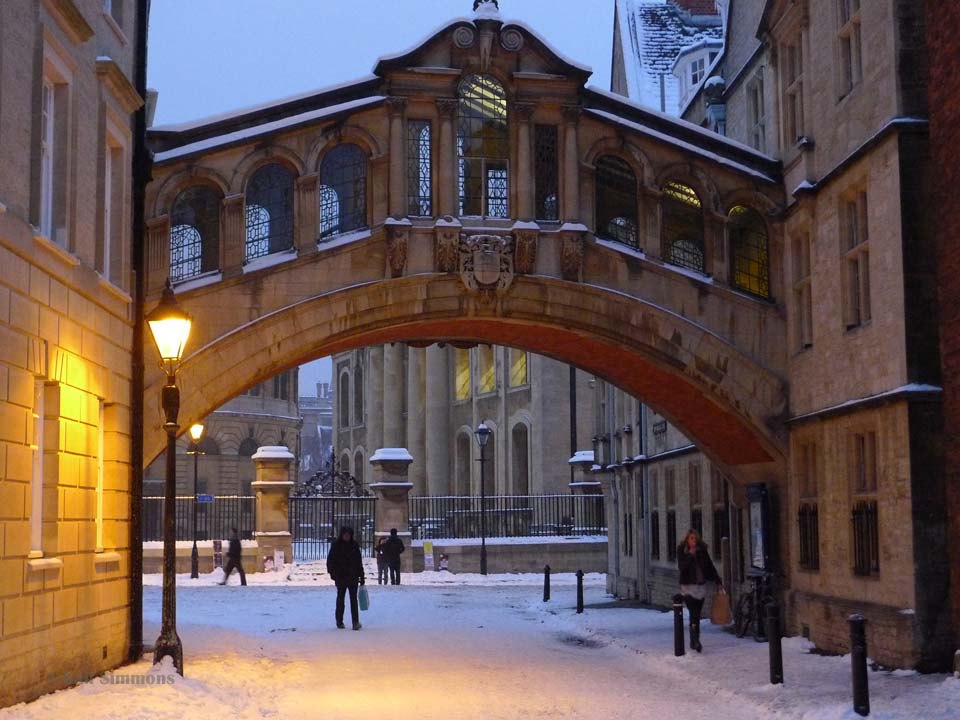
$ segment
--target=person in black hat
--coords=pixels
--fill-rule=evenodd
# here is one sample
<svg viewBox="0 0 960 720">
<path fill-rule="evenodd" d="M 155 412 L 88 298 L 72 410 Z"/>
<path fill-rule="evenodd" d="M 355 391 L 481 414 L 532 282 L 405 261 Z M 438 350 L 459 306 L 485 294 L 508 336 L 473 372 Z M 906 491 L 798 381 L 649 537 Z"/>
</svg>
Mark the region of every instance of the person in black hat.
<svg viewBox="0 0 960 720">
<path fill-rule="evenodd" d="M 358 595 L 358 586 L 365 584 L 365 575 L 363 567 L 360 546 L 354 539 L 354 533 L 352 528 L 344 526 L 341 529 L 337 540 L 333 543 L 327 559 L 327 570 L 337 589 L 335 617 L 338 629 L 344 629 L 345 596 L 349 592 L 352 623 L 354 631 L 362 628 L 359 618 Z"/>
</svg>

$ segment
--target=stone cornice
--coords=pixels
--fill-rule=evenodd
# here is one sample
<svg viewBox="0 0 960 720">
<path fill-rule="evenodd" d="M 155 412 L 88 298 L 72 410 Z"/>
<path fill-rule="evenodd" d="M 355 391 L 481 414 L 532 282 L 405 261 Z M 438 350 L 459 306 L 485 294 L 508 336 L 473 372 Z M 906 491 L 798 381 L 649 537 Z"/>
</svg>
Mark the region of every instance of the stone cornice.
<svg viewBox="0 0 960 720">
<path fill-rule="evenodd" d="M 116 62 L 106 57 L 101 57 L 96 60 L 96 71 L 99 78 L 107 87 L 126 113 L 132 113 L 144 105 L 144 101 Z"/>
<path fill-rule="evenodd" d="M 94 36 L 94 30 L 87 22 L 82 13 L 72 0 L 42 0 L 42 5 L 56 21 L 61 28 L 74 43 L 82 43 Z"/>
</svg>

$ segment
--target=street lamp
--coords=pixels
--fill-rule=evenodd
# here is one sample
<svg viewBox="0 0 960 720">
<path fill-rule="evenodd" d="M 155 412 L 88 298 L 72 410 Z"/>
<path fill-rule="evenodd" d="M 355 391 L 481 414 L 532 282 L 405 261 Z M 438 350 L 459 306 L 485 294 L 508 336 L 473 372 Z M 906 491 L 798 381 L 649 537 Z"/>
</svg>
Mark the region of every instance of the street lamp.
<svg viewBox="0 0 960 720">
<path fill-rule="evenodd" d="M 169 277 L 159 304 L 145 318 L 160 356 L 161 366 L 166 375 L 166 383 L 162 390 L 161 401 L 165 417 L 164 428 L 167 434 L 164 515 L 162 616 L 161 631 L 154 648 L 154 664 L 159 663 L 165 655 L 171 657 L 178 673 L 183 674 L 182 644 L 176 630 L 176 531 L 175 522 L 176 466 L 175 450 L 180 399 L 179 390 L 176 384 L 176 375 L 191 328 L 192 319 L 177 303 Z"/>
<path fill-rule="evenodd" d="M 205 453 L 200 449 L 199 443 L 204 431 L 204 426 L 198 423 L 191 426 L 189 432 L 191 439 L 191 443 L 186 453 L 194 456 L 194 487 L 193 500 L 192 527 L 193 543 L 191 555 L 191 578 L 196 579 L 199 577 L 199 567 L 197 541 L 197 508 L 198 486 L 198 456 Z"/>
<path fill-rule="evenodd" d="M 483 576 L 487 574 L 486 526 L 486 504 L 485 481 L 485 449 L 493 432 L 482 422 L 476 430 L 475 434 L 480 450 L 480 478 L 481 500 L 481 517 L 480 521 L 481 539 L 480 572 Z"/>
</svg>

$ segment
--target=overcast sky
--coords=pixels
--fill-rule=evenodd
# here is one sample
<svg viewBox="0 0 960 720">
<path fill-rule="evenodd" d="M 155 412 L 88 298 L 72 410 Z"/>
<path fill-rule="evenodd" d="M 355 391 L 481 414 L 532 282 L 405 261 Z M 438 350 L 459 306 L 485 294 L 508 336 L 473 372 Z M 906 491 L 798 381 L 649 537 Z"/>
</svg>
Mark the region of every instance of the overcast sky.
<svg viewBox="0 0 960 720">
<path fill-rule="evenodd" d="M 370 73 L 378 57 L 407 49 L 453 18 L 472 16 L 472 0 L 152 0 L 149 34 L 148 84 L 160 93 L 154 123 L 158 125 L 196 119 L 359 78 Z M 500 0 L 501 16 L 528 24 L 561 53 L 594 70 L 590 83 L 609 88 L 614 0 Z M 301 368 L 300 394 L 315 395 L 315 383 L 330 381 L 331 367 L 328 358 Z"/>
</svg>

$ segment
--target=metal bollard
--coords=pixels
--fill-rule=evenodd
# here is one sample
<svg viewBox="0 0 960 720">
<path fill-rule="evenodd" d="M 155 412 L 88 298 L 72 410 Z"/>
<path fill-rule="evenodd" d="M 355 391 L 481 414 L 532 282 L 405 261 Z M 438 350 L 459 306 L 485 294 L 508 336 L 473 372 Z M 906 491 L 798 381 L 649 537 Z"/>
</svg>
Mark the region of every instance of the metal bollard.
<svg viewBox="0 0 960 720">
<path fill-rule="evenodd" d="M 783 684 L 784 680 L 780 622 L 780 608 L 775 602 L 771 602 L 766 605 L 766 630 L 769 646 L 769 660 L 770 684 Z"/>
<path fill-rule="evenodd" d="M 867 646 L 865 632 L 865 618 L 858 614 L 854 614 L 849 617 L 851 648 L 853 709 L 858 715 L 865 716 L 870 715 L 869 691 L 867 669 Z"/>
<path fill-rule="evenodd" d="M 551 593 L 550 576 L 551 570 L 549 565 L 545 565 L 544 570 L 543 597 L 543 602 L 549 602 Z"/>
<path fill-rule="evenodd" d="M 582 570 L 578 570 L 576 574 L 577 580 L 577 608 L 576 612 L 579 614 L 583 613 L 584 609 L 584 595 L 583 582 L 584 574 Z"/>
<path fill-rule="evenodd" d="M 675 656 L 679 657 L 685 655 L 685 641 L 683 619 L 683 596 L 679 594 L 673 596 L 674 628 L 674 650 Z"/>
</svg>

